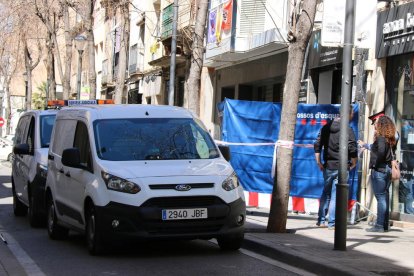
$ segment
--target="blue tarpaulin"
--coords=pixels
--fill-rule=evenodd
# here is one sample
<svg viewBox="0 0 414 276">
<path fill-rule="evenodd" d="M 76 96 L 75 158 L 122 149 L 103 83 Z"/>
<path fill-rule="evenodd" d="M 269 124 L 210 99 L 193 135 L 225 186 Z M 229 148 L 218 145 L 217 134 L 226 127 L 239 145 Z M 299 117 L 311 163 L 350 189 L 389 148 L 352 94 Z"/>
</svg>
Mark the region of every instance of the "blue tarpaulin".
<svg viewBox="0 0 414 276">
<path fill-rule="evenodd" d="M 274 150 L 274 145 L 256 145 L 260 143 L 274 144 L 278 140 L 282 105 L 277 103 L 245 101 L 225 99 L 218 107 L 222 118 L 222 140 L 230 143 L 231 163 L 237 174 L 244 189 L 251 192 L 271 193 L 273 188 L 273 180 L 271 175 Z M 319 198 L 323 188 L 323 176 L 317 165 L 315 160 L 313 147 L 307 147 L 295 146 L 293 150 L 293 162 L 290 191 L 290 196 L 310 198 Z M 294 145 L 313 145 L 322 126 L 339 115 L 340 111 L 340 105 L 308 104 L 299 104 L 297 116 Z M 357 174 L 354 169 L 350 174 L 349 182 L 350 186 L 349 193 L 351 199 L 356 200 L 358 187 Z M 354 104 L 354 116 L 350 124 L 356 136 L 357 134 L 358 106 Z M 241 143 L 241 145 L 231 145 L 231 143 Z"/>
</svg>

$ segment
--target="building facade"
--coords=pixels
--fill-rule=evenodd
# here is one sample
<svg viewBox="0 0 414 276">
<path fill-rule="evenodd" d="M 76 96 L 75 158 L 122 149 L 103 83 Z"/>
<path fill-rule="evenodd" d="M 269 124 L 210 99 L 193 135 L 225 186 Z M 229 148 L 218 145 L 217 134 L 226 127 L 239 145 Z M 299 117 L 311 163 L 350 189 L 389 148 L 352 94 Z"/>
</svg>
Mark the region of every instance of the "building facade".
<svg viewBox="0 0 414 276">
<path fill-rule="evenodd" d="M 414 179 L 413 175 L 414 169 L 414 76 L 413 72 L 414 66 L 414 2 L 413 1 L 386 8 L 378 13 L 377 36 L 377 40 L 375 52 L 375 57 L 377 61 L 377 71 L 382 72 L 382 81 L 384 90 L 374 97 L 374 101 L 383 101 L 383 106 L 386 114 L 394 119 L 399 135 L 399 142 L 397 146 L 397 159 L 400 160 L 402 176 L 400 180 L 393 183 L 393 196 L 392 209 L 394 216 L 400 219 L 414 221 L 413 190 Z M 378 109 L 376 111 L 382 111 Z"/>
</svg>

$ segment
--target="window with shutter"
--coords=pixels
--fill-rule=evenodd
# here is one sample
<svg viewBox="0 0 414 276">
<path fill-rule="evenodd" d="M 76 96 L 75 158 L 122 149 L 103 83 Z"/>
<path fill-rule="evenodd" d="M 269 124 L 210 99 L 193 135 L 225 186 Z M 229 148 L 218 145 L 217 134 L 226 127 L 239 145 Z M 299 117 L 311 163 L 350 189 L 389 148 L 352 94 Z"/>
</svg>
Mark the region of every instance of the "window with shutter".
<svg viewBox="0 0 414 276">
<path fill-rule="evenodd" d="M 265 21 L 265 16 L 266 8 L 265 10 L 266 0 L 259 1 L 255 0 L 243 0 L 241 4 L 240 19 L 240 36 L 249 36 L 260 33 L 264 31 Z"/>
<path fill-rule="evenodd" d="M 131 74 L 136 72 L 137 68 L 137 57 L 138 45 L 136 44 L 132 46 L 131 45 L 130 51 L 129 58 L 130 56 L 129 65 L 129 73 Z"/>
</svg>

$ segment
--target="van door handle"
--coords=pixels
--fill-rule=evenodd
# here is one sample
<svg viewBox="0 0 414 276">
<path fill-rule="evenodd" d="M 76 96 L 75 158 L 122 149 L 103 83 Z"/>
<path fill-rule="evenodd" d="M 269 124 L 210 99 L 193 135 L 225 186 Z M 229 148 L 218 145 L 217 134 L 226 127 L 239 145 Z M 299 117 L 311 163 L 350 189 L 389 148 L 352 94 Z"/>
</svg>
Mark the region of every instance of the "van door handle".
<svg viewBox="0 0 414 276">
<path fill-rule="evenodd" d="M 54 156 L 50 154 L 48 156 L 49 161 L 50 160 L 54 160 Z"/>
<path fill-rule="evenodd" d="M 71 175 L 69 171 L 64 174 L 68 177 L 71 177 Z"/>
</svg>

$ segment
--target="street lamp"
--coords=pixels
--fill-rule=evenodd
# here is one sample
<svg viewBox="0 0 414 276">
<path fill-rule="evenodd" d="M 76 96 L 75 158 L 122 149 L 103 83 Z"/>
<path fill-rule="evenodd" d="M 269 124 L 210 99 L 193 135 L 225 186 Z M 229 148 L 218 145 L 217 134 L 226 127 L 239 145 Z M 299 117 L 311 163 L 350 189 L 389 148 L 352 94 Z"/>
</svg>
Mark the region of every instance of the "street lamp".
<svg viewBox="0 0 414 276">
<path fill-rule="evenodd" d="M 78 61 L 77 80 L 77 100 L 81 99 L 80 98 L 81 88 L 81 81 L 82 61 L 82 57 L 85 46 L 87 41 L 85 36 L 81 35 L 79 35 L 75 37 L 75 46 L 78 51 Z"/>
</svg>

